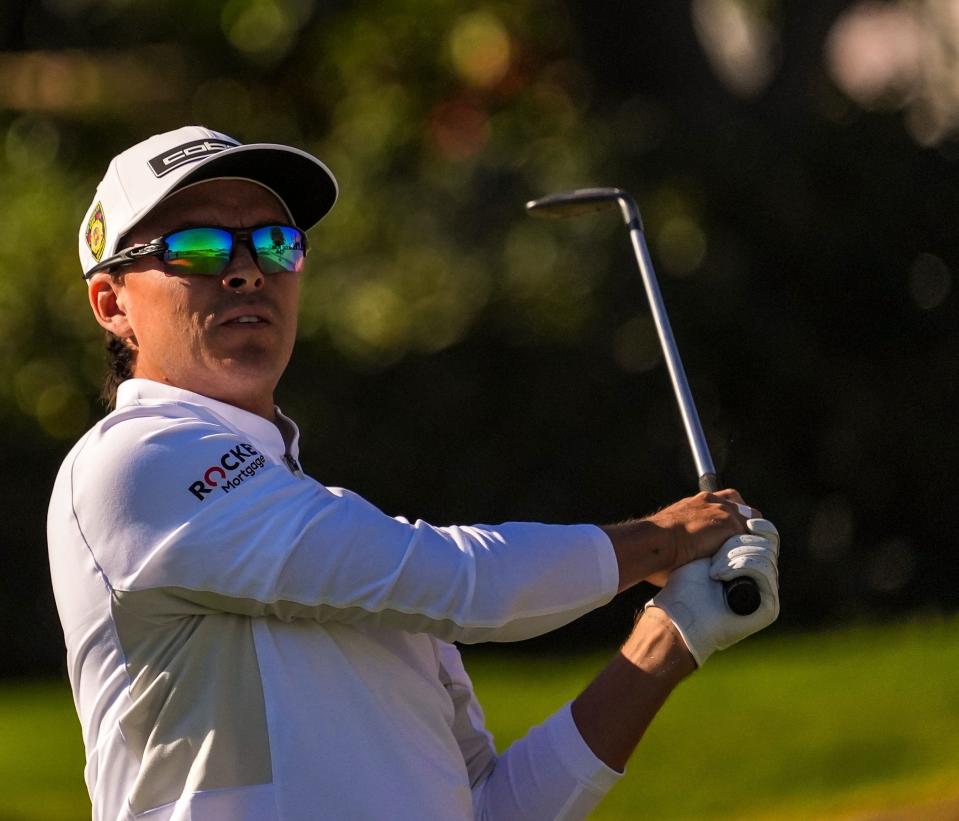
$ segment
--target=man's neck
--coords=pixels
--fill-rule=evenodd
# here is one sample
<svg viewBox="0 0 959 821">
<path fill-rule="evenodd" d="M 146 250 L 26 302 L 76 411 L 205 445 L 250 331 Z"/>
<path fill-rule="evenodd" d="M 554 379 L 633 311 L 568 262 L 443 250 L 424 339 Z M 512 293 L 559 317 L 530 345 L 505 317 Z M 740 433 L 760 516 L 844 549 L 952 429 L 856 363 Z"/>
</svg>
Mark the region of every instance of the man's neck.
<svg viewBox="0 0 959 821">
<path fill-rule="evenodd" d="M 138 368 L 133 374 L 135 378 L 148 379 L 155 382 L 195 393 L 262 417 L 276 424 L 276 410 L 272 392 L 257 395 L 253 393 L 242 393 L 226 392 L 213 388 L 209 385 L 186 383 L 180 381 L 176 382 L 169 378 L 161 377 L 148 373 L 141 373 Z"/>
</svg>

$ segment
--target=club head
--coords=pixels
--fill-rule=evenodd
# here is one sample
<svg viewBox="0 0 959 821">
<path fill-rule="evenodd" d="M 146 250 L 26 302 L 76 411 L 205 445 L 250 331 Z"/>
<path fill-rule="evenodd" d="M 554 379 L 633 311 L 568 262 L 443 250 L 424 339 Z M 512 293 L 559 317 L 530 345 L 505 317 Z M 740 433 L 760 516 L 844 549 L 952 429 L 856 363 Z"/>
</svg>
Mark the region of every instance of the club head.
<svg viewBox="0 0 959 821">
<path fill-rule="evenodd" d="M 548 195 L 526 203 L 526 209 L 533 216 L 556 219 L 574 217 L 584 214 L 615 207 L 624 196 L 628 196 L 619 188 L 585 188 Z"/>
<path fill-rule="evenodd" d="M 555 219 L 576 217 L 581 215 L 611 208 L 618 205 L 625 223 L 630 230 L 643 230 L 641 217 L 634 199 L 626 192 L 618 188 L 585 188 L 549 195 L 526 203 L 526 209 L 533 216 Z"/>
</svg>

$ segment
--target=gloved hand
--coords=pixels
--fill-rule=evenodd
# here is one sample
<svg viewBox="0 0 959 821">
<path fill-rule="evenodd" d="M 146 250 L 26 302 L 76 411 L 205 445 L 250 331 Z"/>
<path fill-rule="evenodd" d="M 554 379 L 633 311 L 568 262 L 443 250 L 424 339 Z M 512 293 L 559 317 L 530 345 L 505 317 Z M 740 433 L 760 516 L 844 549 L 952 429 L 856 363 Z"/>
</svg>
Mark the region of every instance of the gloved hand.
<svg viewBox="0 0 959 821">
<path fill-rule="evenodd" d="M 778 567 L 779 535 L 774 525 L 766 519 L 750 519 L 747 523 L 748 533 L 729 538 L 711 559 L 700 559 L 679 567 L 670 574 L 666 586 L 646 604 L 646 608 L 655 607 L 662 609 L 676 626 L 697 663 L 700 667 L 714 651 L 724 649 L 771 624 L 779 615 Z M 733 613 L 725 604 L 722 582 L 744 575 L 756 580 L 761 596 L 761 604 L 754 613 L 744 616 Z"/>
</svg>

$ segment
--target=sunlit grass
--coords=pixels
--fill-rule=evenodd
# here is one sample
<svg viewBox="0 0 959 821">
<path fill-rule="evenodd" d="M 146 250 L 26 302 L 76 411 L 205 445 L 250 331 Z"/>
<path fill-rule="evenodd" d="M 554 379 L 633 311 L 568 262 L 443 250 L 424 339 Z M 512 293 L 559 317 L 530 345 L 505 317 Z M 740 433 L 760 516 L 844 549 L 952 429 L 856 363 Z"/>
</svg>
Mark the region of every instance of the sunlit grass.
<svg viewBox="0 0 959 821">
<path fill-rule="evenodd" d="M 853 629 L 835 633 L 752 641 L 716 657 L 675 692 L 643 741 L 625 776 L 594 815 L 599 819 L 660 818 L 832 818 L 941 798 L 959 799 L 959 621 L 952 619 L 894 627 Z M 484 653 L 470 660 L 469 668 L 500 748 L 575 694 L 604 663 L 602 656 L 563 661 L 509 658 L 508 664 Z"/>
<path fill-rule="evenodd" d="M 888 627 L 866 627 L 799 637 L 758 638 L 714 658 L 674 694 L 643 741 L 625 776 L 594 815 L 598 819 L 821 819 L 856 818 L 893 807 L 923 806 L 908 818 L 950 818 L 959 807 L 959 618 Z M 2 821 L 65 821 L 89 817 L 89 804 L 83 784 L 80 733 L 68 688 L 62 683 L 4 684 L 0 690 L 0 813 Z M 467 663 L 487 715 L 487 722 L 501 749 L 573 696 L 604 663 L 607 653 L 559 658 L 467 648 Z M 947 799 L 955 802 L 942 811 L 923 802 Z"/>
<path fill-rule="evenodd" d="M 68 686 L 61 682 L 6 684 L 0 686 L 0 796 L 0 817 L 5 821 L 72 821 L 90 817 L 90 806 L 82 776 L 84 759 L 79 725 Z"/>
</svg>

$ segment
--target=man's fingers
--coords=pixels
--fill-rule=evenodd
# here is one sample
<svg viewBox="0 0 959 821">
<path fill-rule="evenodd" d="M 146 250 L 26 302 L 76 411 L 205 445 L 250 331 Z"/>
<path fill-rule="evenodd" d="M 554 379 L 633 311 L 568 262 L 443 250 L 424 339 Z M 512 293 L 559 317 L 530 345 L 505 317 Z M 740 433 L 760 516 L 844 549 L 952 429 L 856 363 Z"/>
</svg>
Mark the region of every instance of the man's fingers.
<svg viewBox="0 0 959 821">
<path fill-rule="evenodd" d="M 768 520 L 758 517 L 750 520 L 747 524 L 750 533 L 768 540 L 774 547 L 774 552 L 778 556 L 780 541 L 780 536 L 774 524 Z"/>
<path fill-rule="evenodd" d="M 744 503 L 744 500 L 737 490 L 731 488 L 721 489 L 722 490 L 715 491 L 714 495 L 718 496 L 726 500 L 729 500 L 735 503 Z"/>
<path fill-rule="evenodd" d="M 753 509 L 747 505 L 739 503 L 738 502 L 736 506 L 739 511 L 740 515 L 744 517 L 747 520 L 753 517 Z"/>
<path fill-rule="evenodd" d="M 761 512 L 745 503 L 736 489 L 729 488 L 711 492 L 702 492 L 693 497 L 683 499 L 659 511 L 648 518 L 671 537 L 671 551 L 670 569 L 681 566 L 698 558 L 712 556 L 724 539 L 749 533 L 749 522 L 763 517 Z"/>
<path fill-rule="evenodd" d="M 747 521 L 754 518 L 762 518 L 762 512 L 745 503 L 739 492 L 731 488 L 721 490 L 715 491 L 713 495 L 719 498 L 724 508 L 731 512 L 735 511 L 735 515 L 739 518 L 744 529 Z"/>
<path fill-rule="evenodd" d="M 725 502 L 732 504 L 744 523 L 749 520 L 755 518 L 762 518 L 762 512 L 746 504 L 740 493 L 732 488 L 715 491 L 715 495 L 719 497 Z"/>
</svg>

